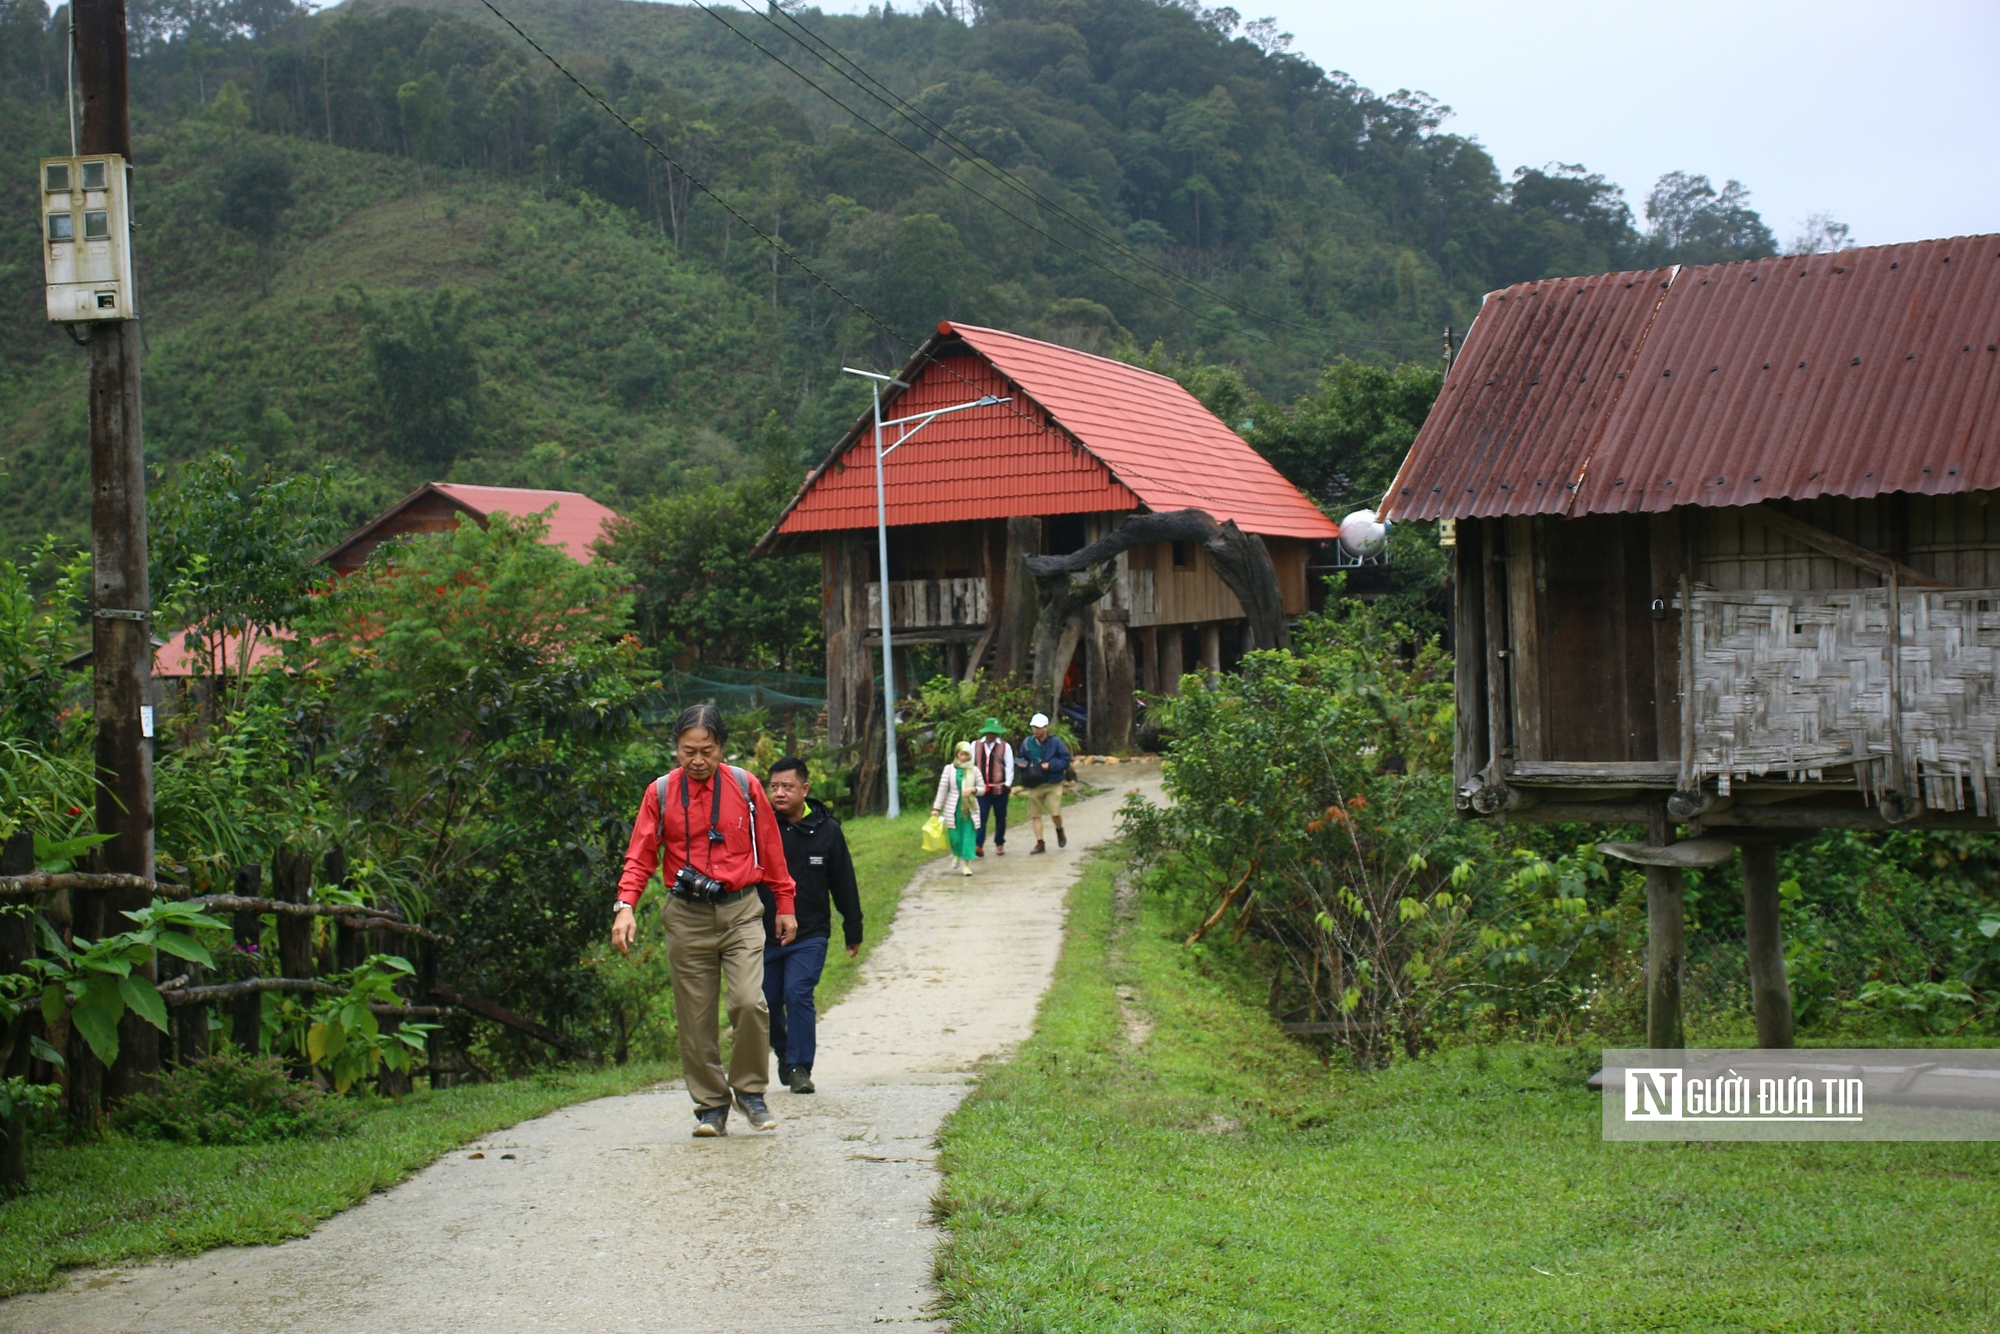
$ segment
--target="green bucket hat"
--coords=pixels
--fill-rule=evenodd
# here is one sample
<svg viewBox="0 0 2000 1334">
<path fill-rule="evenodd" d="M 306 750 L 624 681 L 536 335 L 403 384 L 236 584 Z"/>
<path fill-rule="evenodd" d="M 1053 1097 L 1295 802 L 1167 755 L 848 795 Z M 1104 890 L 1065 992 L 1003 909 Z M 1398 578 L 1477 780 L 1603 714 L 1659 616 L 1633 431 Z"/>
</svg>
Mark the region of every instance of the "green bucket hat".
<svg viewBox="0 0 2000 1334">
<path fill-rule="evenodd" d="M 1005 730 L 997 718 L 989 718 L 981 729 L 981 735 L 1004 735 Z"/>
</svg>

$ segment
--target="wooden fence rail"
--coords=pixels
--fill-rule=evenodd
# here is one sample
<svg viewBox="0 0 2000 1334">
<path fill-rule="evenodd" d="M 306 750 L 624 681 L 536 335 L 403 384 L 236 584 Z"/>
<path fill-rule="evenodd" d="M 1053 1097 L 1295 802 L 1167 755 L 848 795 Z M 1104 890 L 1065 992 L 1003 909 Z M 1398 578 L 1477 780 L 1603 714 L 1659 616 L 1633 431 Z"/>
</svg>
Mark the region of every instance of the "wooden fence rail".
<svg viewBox="0 0 2000 1334">
<path fill-rule="evenodd" d="M 471 1014 L 526 1034 L 572 1057 L 594 1062 L 598 1055 L 587 1046 L 492 1001 L 465 993 L 435 980 L 435 946 L 451 944 L 450 937 L 405 920 L 391 908 L 307 902 L 314 878 L 310 857 L 282 849 L 266 880 L 266 867 L 253 863 L 236 868 L 233 893 L 198 894 L 187 885 L 133 875 L 36 871 L 24 837 L 8 841 L 0 872 L 0 903 L 39 901 L 67 891 L 71 895 L 145 893 L 228 915 L 234 947 L 211 968 L 162 953 L 158 959 L 158 989 L 171 1014 L 166 1052 L 181 1062 L 205 1056 L 211 1047 L 210 1007 L 221 1007 L 230 1014 L 232 1041 L 254 1054 L 261 1044 L 262 998 L 267 992 L 319 997 L 345 994 L 342 987 L 316 977 L 322 955 L 310 925 L 312 918 L 327 918 L 336 929 L 331 952 L 332 966 L 341 972 L 361 965 L 371 952 L 385 952 L 395 936 L 418 941 L 418 976 L 409 982 L 413 999 L 400 1004 L 370 1004 L 388 1032 L 406 1020 L 439 1020 Z M 266 913 L 277 915 L 277 976 L 262 976 L 258 960 Z M 33 947 L 24 925 L 0 943 L 0 965 L 10 972 Z M 340 885 L 346 880 L 346 858 L 337 846 L 325 856 L 321 870 L 326 883 Z M 457 1073 L 440 1059 L 447 1034 L 432 1034 L 430 1073 L 434 1084 Z M 401 1093 L 410 1087 L 409 1074 L 383 1072 L 383 1092 Z M 25 1038 L 11 1044 L 16 1058 L 26 1055 Z M 58 926 L 68 927 L 57 900 Z M 432 998 L 445 1004 L 413 1003 Z"/>
</svg>

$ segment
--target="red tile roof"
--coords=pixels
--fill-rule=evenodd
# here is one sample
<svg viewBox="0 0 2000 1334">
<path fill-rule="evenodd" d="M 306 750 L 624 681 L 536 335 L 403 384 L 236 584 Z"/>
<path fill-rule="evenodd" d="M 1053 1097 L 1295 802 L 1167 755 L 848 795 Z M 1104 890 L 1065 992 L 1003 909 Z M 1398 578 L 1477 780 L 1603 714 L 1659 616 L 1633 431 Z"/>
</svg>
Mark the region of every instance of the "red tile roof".
<svg viewBox="0 0 2000 1334">
<path fill-rule="evenodd" d="M 548 519 L 547 544 L 561 546 L 578 562 L 588 564 L 594 558 L 593 545 L 618 516 L 616 512 L 578 492 L 436 483 L 437 490 L 459 501 L 481 518 L 502 512 L 520 518 L 554 508 Z"/>
<path fill-rule="evenodd" d="M 890 526 L 1068 513 L 1198 508 L 1256 534 L 1325 540 L 1337 537 L 1337 527 L 1276 470 L 1174 380 L 1127 364 L 993 329 L 946 322 L 899 376 L 912 387 L 884 401 L 884 417 L 899 418 L 991 394 L 1014 401 L 937 419 L 891 454 L 884 466 L 885 509 Z M 864 415 L 795 498 L 776 531 L 784 535 L 872 527 L 876 520 L 871 416 Z"/>
<path fill-rule="evenodd" d="M 219 644 L 207 645 L 196 642 L 192 630 L 175 631 L 163 643 L 156 641 L 153 650 L 153 676 L 183 679 L 197 675 L 219 676 L 234 674 L 239 668 L 242 650 L 241 632 L 226 632 Z M 251 646 L 249 669 L 254 672 L 262 669 L 282 652 L 282 644 L 296 637 L 291 630 L 260 632 Z"/>
<path fill-rule="evenodd" d="M 1659 512 L 1678 505 L 1741 506 L 1772 499 L 2000 489 L 2000 234 L 1855 249 L 1838 253 L 1526 283 L 1489 295 L 1438 401 L 1391 487 L 1384 516 L 1415 519 L 1540 513 Z"/>
<path fill-rule="evenodd" d="M 507 513 L 518 518 L 549 511 L 546 544 L 561 547 L 582 564 L 594 559 L 593 545 L 618 514 L 579 492 L 478 486 L 449 483 L 429 483 L 415 490 L 321 556 L 318 561 L 344 571 L 358 568 L 379 543 L 408 532 L 445 530 L 455 526 L 463 514 L 483 524 L 492 513 Z"/>
</svg>

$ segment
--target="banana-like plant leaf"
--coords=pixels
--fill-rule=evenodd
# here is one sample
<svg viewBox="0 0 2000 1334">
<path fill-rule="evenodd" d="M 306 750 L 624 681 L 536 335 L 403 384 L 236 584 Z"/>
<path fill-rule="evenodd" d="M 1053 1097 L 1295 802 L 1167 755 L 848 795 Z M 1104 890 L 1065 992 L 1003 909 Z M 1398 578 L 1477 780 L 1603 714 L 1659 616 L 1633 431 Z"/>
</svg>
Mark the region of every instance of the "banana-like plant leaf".
<svg viewBox="0 0 2000 1334">
<path fill-rule="evenodd" d="M 155 943 L 158 951 L 205 966 L 214 967 L 213 957 L 204 945 L 195 938 L 175 932 L 165 932 L 160 935 Z"/>
<path fill-rule="evenodd" d="M 132 1010 L 163 1033 L 168 1031 L 167 1014 L 165 1003 L 153 983 L 141 977 L 126 976 L 120 979 L 119 986 L 120 995 Z"/>
<path fill-rule="evenodd" d="M 71 1021 L 74 1028 L 85 1040 L 92 1051 L 107 1067 L 115 1063 L 119 1052 L 117 1016 L 108 1014 L 103 1008 L 93 1005 L 79 1005 L 71 1010 Z"/>
</svg>

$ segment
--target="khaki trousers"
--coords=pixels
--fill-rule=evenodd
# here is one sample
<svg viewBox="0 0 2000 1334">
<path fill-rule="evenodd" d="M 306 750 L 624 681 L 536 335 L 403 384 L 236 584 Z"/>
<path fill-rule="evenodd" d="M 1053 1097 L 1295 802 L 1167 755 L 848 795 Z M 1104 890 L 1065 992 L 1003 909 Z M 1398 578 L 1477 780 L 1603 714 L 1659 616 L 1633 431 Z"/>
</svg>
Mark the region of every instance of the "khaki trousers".
<svg viewBox="0 0 2000 1334">
<path fill-rule="evenodd" d="M 727 1107 L 732 1091 L 760 1094 L 767 1090 L 769 1013 L 763 989 L 764 926 L 762 901 L 755 891 L 741 891 L 720 904 L 693 903 L 668 895 L 660 914 L 666 932 L 682 1064 L 687 1088 L 698 1108 Z M 717 1009 L 725 982 L 733 1043 L 727 1077 L 721 1064 Z"/>
</svg>

